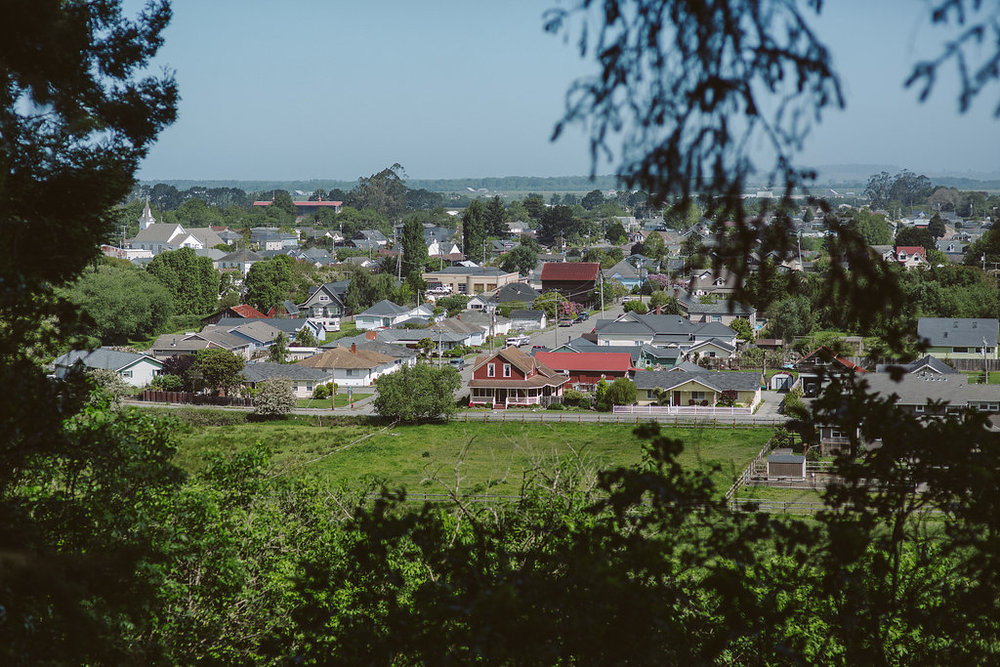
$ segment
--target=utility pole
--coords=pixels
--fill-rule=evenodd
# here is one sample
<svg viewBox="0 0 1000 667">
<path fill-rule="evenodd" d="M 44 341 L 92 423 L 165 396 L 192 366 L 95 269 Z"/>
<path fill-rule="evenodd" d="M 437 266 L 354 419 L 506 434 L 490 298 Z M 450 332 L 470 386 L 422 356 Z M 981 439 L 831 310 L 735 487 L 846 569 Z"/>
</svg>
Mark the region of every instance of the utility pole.
<svg viewBox="0 0 1000 667">
<path fill-rule="evenodd" d="M 604 288 L 603 273 L 599 273 L 600 283 L 600 295 L 601 311 L 602 319 L 604 316 L 605 307 L 604 296 Z"/>
</svg>

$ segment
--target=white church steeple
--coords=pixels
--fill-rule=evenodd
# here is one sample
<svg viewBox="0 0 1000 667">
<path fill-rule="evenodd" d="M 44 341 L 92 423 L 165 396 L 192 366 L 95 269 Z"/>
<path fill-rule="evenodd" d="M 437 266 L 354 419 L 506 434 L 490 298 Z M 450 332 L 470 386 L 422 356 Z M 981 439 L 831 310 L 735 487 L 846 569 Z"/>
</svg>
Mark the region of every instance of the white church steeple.
<svg viewBox="0 0 1000 667">
<path fill-rule="evenodd" d="M 156 220 L 153 216 L 150 209 L 148 196 L 147 196 L 143 211 L 139 219 L 139 224 L 140 230 L 146 230 L 150 225 L 156 224 Z"/>
</svg>

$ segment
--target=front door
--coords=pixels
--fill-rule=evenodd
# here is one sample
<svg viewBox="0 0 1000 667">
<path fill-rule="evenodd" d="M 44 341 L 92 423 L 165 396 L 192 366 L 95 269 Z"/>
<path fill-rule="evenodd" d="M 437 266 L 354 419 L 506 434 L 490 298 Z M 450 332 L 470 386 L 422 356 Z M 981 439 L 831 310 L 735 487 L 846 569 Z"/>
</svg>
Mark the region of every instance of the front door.
<svg viewBox="0 0 1000 667">
<path fill-rule="evenodd" d="M 507 396 L 507 389 L 496 389 L 496 403 L 503 406 L 506 402 Z"/>
<path fill-rule="evenodd" d="M 673 399 L 672 404 L 675 406 L 680 406 L 681 404 L 681 393 L 680 391 L 676 391 L 674 392 L 673 393 Z"/>
</svg>

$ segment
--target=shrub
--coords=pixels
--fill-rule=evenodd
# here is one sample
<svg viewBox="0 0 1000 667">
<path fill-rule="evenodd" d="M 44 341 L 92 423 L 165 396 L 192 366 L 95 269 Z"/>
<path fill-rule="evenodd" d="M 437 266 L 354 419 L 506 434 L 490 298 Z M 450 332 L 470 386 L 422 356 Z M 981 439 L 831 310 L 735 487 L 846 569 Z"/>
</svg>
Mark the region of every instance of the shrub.
<svg viewBox="0 0 1000 667">
<path fill-rule="evenodd" d="M 173 374 L 162 374 L 154 377 L 150 384 L 150 388 L 162 391 L 182 391 L 184 388 L 184 380 L 181 376 Z"/>
<path fill-rule="evenodd" d="M 585 407 L 589 407 L 591 402 L 590 396 L 580 391 L 573 389 L 568 389 L 564 391 L 563 398 L 563 403 L 570 406 Z"/>
<path fill-rule="evenodd" d="M 566 409 L 564 405 L 560 403 L 550 403 L 547 407 L 546 409 L 549 410 L 557 410 L 557 411 Z"/>
<path fill-rule="evenodd" d="M 332 383 L 328 383 L 324 384 L 321 384 L 314 387 L 312 398 L 320 400 L 330 398 L 332 391 Z"/>
<path fill-rule="evenodd" d="M 290 413 L 295 406 L 295 397 L 293 392 L 291 379 L 279 377 L 265 380 L 257 386 L 257 393 L 255 397 L 253 414 L 262 417 L 274 418 Z"/>
</svg>

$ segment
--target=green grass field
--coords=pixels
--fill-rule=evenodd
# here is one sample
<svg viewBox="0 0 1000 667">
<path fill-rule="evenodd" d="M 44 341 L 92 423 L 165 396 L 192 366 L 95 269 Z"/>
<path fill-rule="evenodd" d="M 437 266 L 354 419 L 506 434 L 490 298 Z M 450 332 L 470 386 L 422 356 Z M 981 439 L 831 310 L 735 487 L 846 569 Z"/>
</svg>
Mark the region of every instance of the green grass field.
<svg viewBox="0 0 1000 667">
<path fill-rule="evenodd" d="M 232 426 L 191 426 L 183 431 L 176 463 L 191 472 L 204 465 L 204 453 L 215 450 L 228 454 L 259 442 L 271 448 L 275 466 L 290 475 L 316 477 L 333 486 L 355 487 L 371 479 L 385 480 L 390 487 L 404 486 L 416 493 L 435 493 L 457 483 L 466 491 L 486 491 L 504 494 L 518 492 L 525 475 L 537 470 L 550 474 L 558 469 L 562 475 L 581 472 L 590 479 L 597 470 L 637 463 L 641 458 L 641 441 L 632 433 L 633 427 L 590 424 L 496 424 L 456 423 L 396 427 L 383 432 L 372 426 L 313 426 L 299 422 L 245 423 Z M 680 462 L 688 468 L 708 470 L 713 464 L 722 468 L 712 476 L 722 494 L 771 436 L 770 429 L 668 429 L 663 432 L 686 443 Z M 372 433 L 376 434 L 360 443 L 356 440 Z"/>
<path fill-rule="evenodd" d="M 296 399 L 296 408 L 302 408 L 330 409 L 330 399 L 310 399 Z M 335 396 L 335 407 L 342 408 L 348 406 L 348 393 L 343 390 Z M 363 393 L 353 392 L 353 401 L 356 403 L 372 395 L 371 393 Z"/>
</svg>

